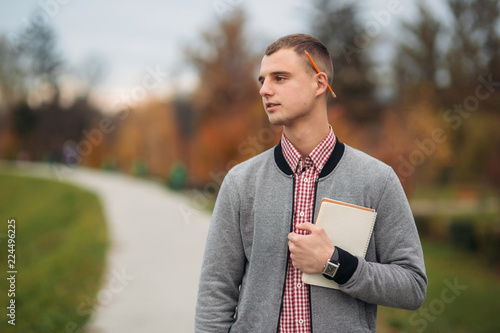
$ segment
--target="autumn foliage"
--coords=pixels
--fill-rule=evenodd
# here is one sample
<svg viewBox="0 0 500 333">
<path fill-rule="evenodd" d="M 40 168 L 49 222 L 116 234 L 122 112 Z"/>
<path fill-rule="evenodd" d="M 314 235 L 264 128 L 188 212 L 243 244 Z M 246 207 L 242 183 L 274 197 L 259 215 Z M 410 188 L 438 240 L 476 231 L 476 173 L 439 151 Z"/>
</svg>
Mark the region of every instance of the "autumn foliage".
<svg viewBox="0 0 500 333">
<path fill-rule="evenodd" d="M 201 187 L 210 182 L 218 184 L 231 167 L 277 144 L 282 129 L 269 126 L 258 91 L 257 76 L 263 50 L 256 50 L 246 32 L 246 18 L 243 11 L 236 9 L 200 33 L 199 41 L 184 47 L 185 62 L 197 73 L 198 83 L 191 92 L 162 98 L 146 96 L 143 100 L 113 113 L 108 110 L 97 110 L 90 101 L 88 90 L 70 103 L 63 104 L 57 76 L 65 66 L 55 49 L 54 36 L 48 28 L 41 29 L 39 39 L 46 41 L 15 50 L 9 48 L 5 39 L 0 38 L 0 158 L 37 160 L 107 169 L 169 181 L 173 176 L 177 187 L 188 186 Z M 368 22 L 359 15 L 360 9 L 354 4 L 317 0 L 311 19 L 311 33 L 319 37 L 330 49 L 335 72 L 333 88 L 339 97 L 328 106 L 330 123 L 340 140 L 385 162 L 394 168 L 408 193 L 418 184 L 483 183 L 500 188 L 499 83 L 500 79 L 499 32 L 493 28 L 500 16 L 496 2 L 447 0 L 450 19 L 446 26 L 423 4 L 418 4 L 418 14 L 412 22 L 398 22 L 400 40 L 393 40 L 395 53 L 390 75 L 382 72 L 372 55 L 378 36 L 369 35 Z M 389 97 L 381 93 L 381 88 L 392 92 Z M 396 22 L 397 16 L 385 17 Z M 359 44 L 362 39 L 370 43 Z"/>
</svg>

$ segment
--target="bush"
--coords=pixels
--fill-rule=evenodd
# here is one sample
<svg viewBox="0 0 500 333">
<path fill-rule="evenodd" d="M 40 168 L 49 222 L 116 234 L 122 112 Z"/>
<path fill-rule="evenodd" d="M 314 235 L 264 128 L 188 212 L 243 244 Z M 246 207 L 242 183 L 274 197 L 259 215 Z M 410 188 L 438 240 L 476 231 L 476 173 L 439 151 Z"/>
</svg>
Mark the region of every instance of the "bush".
<svg viewBox="0 0 500 333">
<path fill-rule="evenodd" d="M 476 225 L 473 219 L 469 218 L 459 218 L 457 219 L 452 219 L 449 225 L 449 238 L 452 244 L 460 248 L 463 248 L 469 251 L 476 251 L 478 248 L 478 242 L 477 238 Z"/>
</svg>

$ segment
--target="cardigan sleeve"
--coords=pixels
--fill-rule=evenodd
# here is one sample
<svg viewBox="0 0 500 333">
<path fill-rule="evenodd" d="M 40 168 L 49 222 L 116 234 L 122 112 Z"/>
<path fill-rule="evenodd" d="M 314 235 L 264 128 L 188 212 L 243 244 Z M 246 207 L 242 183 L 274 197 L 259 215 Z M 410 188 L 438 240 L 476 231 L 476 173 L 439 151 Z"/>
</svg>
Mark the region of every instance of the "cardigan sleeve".
<svg viewBox="0 0 500 333">
<path fill-rule="evenodd" d="M 246 259 L 240 233 L 239 216 L 239 196 L 229 173 L 225 178 L 220 189 L 213 212 L 206 243 L 200 278 L 195 318 L 195 332 L 228 332 L 234 321 L 234 317 L 239 297 L 239 288 L 245 271 Z"/>
<path fill-rule="evenodd" d="M 341 290 L 350 295 L 368 303 L 411 310 L 418 309 L 425 300 L 427 281 L 422 248 L 411 210 L 400 182 L 393 170 L 389 168 L 389 172 L 379 201 L 376 208 L 377 216 L 373 233 L 377 262 L 369 262 L 363 258 L 358 257 L 358 266 L 349 280 L 340 286 Z"/>
</svg>

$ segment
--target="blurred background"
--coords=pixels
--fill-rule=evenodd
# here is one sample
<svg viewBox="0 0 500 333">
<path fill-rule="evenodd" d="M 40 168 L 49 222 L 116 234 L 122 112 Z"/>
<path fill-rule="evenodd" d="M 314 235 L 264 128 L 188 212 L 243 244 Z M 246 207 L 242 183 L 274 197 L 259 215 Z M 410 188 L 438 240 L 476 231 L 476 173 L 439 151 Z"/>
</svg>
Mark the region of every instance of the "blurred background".
<svg viewBox="0 0 500 333">
<path fill-rule="evenodd" d="M 412 207 L 422 240 L 430 278 L 429 295 L 422 313 L 382 309 L 379 321 L 380 332 L 418 331 L 493 332 L 500 329 L 496 313 L 500 305 L 500 1 L 468 0 L 410 1 L 259 1 L 229 0 L 169 2 L 153 0 L 135 1 L 84 1 L 40 0 L 0 4 L 0 159 L 21 167 L 29 162 L 44 162 L 53 166 L 52 170 L 60 181 L 74 168 L 86 167 L 151 179 L 189 197 L 197 208 L 210 209 L 224 176 L 231 167 L 277 144 L 282 129 L 269 126 L 258 92 L 257 78 L 264 47 L 281 36 L 302 31 L 316 36 L 329 46 L 335 72 L 332 88 L 339 98 L 330 101 L 328 112 L 331 125 L 340 140 L 389 164 L 398 173 Z M 451 305 L 441 299 L 443 288 L 457 278 L 468 286 Z M 477 266 L 473 272 L 460 266 L 465 257 Z M 478 310 L 478 320 L 468 320 L 471 312 Z M 445 268 L 442 263 L 457 263 Z"/>
</svg>

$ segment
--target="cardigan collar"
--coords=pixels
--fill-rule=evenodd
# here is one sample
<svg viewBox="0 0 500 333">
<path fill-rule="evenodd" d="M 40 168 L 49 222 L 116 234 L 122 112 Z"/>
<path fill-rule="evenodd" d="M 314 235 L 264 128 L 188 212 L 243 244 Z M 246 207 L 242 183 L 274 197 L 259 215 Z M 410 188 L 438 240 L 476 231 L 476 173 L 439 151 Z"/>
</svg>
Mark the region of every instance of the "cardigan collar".
<svg viewBox="0 0 500 333">
<path fill-rule="evenodd" d="M 330 156 L 323 168 L 319 176 L 319 178 L 325 177 L 331 173 L 339 162 L 343 155 L 345 149 L 345 145 L 336 138 L 336 143 L 332 152 Z M 274 155 L 275 161 L 279 169 L 287 175 L 292 175 L 293 171 L 290 167 L 283 154 L 281 141 L 275 146 L 274 151 Z"/>
<path fill-rule="evenodd" d="M 304 167 L 307 159 L 310 159 L 314 168 L 320 172 L 330 156 L 334 148 L 336 142 L 336 138 L 332 129 L 329 125 L 329 131 L 319 144 L 310 152 L 306 160 L 303 160 L 301 155 L 289 140 L 283 130 L 281 141 L 282 151 L 285 158 L 290 167 L 294 172 L 298 172 L 298 166 Z"/>
</svg>

